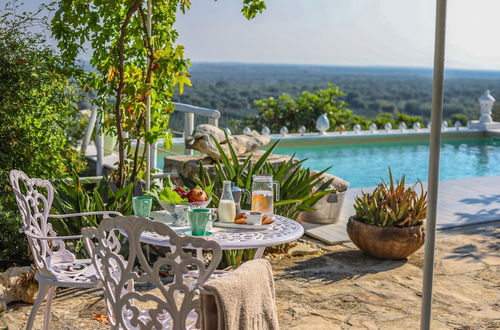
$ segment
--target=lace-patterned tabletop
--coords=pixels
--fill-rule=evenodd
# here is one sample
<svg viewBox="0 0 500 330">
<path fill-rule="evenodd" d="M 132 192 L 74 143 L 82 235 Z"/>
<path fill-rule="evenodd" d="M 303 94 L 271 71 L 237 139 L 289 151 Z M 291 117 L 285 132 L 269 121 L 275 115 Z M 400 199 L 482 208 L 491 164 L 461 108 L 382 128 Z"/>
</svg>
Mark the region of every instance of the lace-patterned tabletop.
<svg viewBox="0 0 500 330">
<path fill-rule="evenodd" d="M 223 250 L 242 249 L 247 249 L 256 248 L 263 249 L 268 246 L 278 245 L 294 241 L 303 236 L 304 232 L 302 225 L 295 221 L 278 215 L 273 215 L 274 223 L 267 229 L 258 230 L 252 229 L 234 229 L 214 227 L 212 231 L 213 235 L 206 238 L 218 242 Z M 162 246 L 169 246 L 169 241 L 164 237 L 146 232 L 141 237 L 141 241 L 145 243 Z M 170 223 L 166 223 L 179 234 L 183 234 L 191 229 L 187 227 L 174 227 Z"/>
</svg>

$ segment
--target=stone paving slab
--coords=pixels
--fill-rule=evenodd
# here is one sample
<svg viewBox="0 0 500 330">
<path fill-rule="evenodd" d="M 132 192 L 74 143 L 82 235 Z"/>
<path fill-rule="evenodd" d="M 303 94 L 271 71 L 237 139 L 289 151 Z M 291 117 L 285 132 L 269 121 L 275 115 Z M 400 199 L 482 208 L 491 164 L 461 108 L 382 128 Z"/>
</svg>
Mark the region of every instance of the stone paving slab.
<svg viewBox="0 0 500 330">
<path fill-rule="evenodd" d="M 320 256 L 290 259 L 274 264 L 280 321 L 283 329 L 419 329 L 422 280 L 423 248 L 405 261 L 382 261 L 366 256 L 356 249 L 337 245 L 323 247 L 328 251 Z M 432 329 L 500 329 L 500 222 L 492 223 L 438 231 L 436 262 Z"/>
<path fill-rule="evenodd" d="M 286 258 L 272 261 L 276 287 L 276 298 L 281 329 L 419 329 L 422 277 L 423 251 L 419 251 L 407 260 L 393 261 L 375 259 L 367 256 L 356 249 L 340 245 L 333 246 L 319 245 L 323 252 L 307 256 Z M 500 222 L 445 230 L 438 232 L 436 249 L 435 292 L 432 329 L 500 329 Z M 109 329 L 92 318 L 92 313 L 105 313 L 105 306 L 100 290 L 71 290 L 65 289 L 60 291 L 54 301 L 51 329 Z M 9 306 L 7 311 L 0 316 L 0 329 L 23 329 L 32 305 L 16 303 Z M 36 330 L 41 328 L 44 306 L 42 306 L 35 324 Z"/>
</svg>

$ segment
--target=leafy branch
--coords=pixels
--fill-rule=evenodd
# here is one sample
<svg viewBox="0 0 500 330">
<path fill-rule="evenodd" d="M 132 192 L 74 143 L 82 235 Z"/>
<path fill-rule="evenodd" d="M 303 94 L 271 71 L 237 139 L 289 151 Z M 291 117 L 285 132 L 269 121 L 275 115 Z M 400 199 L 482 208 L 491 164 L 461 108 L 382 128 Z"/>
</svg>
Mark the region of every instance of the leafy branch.
<svg viewBox="0 0 500 330">
<path fill-rule="evenodd" d="M 84 90 L 92 91 L 96 96 L 92 101 L 98 106 L 101 116 L 105 118 L 103 128 L 106 132 L 117 136 L 119 159 L 115 179 L 120 186 L 143 177 L 145 152 L 139 157 L 140 149 L 143 143 L 154 144 L 161 138 L 165 140 L 164 148 L 168 149 L 171 144 L 171 134 L 168 127 L 170 114 L 175 110 L 172 100 L 175 88 L 182 94 L 185 85 L 191 86 L 188 70 L 191 62 L 185 58 L 184 46 L 176 44 L 178 33 L 173 27 L 178 10 L 184 14 L 191 4 L 190 0 L 152 0 L 152 26 L 149 32 L 147 26 L 147 16 L 144 9 L 148 0 L 115 0 L 111 1 L 91 0 L 59 0 L 57 9 L 52 20 L 52 34 L 58 41 L 64 60 L 73 63 L 84 50 L 83 45 L 89 43 L 93 50 L 90 62 L 96 71 L 87 73 L 82 83 Z M 265 2 L 258 0 L 244 0 L 242 14 L 249 19 L 264 10 Z M 146 130 L 146 111 L 149 105 L 151 112 L 151 128 Z"/>
</svg>

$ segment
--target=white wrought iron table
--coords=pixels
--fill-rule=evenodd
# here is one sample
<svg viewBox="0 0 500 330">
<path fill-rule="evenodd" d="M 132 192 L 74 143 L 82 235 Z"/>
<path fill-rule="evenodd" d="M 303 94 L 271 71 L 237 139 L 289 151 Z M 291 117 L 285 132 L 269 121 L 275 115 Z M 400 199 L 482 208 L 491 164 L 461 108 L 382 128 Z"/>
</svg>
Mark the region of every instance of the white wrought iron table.
<svg viewBox="0 0 500 330">
<path fill-rule="evenodd" d="M 254 259 L 262 258 L 264 252 L 266 247 L 271 246 L 288 243 L 298 239 L 303 236 L 304 232 L 302 225 L 295 221 L 279 215 L 273 215 L 274 223 L 270 225 L 269 229 L 256 230 L 254 229 L 234 229 L 214 227 L 212 236 L 207 237 L 207 239 L 215 240 L 220 245 L 223 250 L 250 249 L 257 249 Z M 146 232 L 142 234 L 141 241 L 148 244 L 162 246 L 169 246 L 169 241 L 165 237 L 155 234 Z M 179 227 L 171 226 L 177 233 L 182 234 L 191 229 L 188 227 Z M 172 225 L 167 222 L 166 225 Z"/>
</svg>

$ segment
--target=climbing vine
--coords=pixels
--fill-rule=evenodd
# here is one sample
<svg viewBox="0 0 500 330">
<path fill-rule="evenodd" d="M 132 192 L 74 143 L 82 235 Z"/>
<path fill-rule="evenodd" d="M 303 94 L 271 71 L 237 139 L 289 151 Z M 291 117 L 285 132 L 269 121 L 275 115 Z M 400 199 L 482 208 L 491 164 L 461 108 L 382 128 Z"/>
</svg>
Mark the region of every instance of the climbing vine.
<svg viewBox="0 0 500 330">
<path fill-rule="evenodd" d="M 127 181 L 134 181 L 144 175 L 145 148 L 140 147 L 142 142 L 152 144 L 162 137 L 165 141 L 165 149 L 171 146 L 171 134 L 168 128 L 169 118 L 175 107 L 171 101 L 176 87 L 181 94 L 185 86 L 191 86 L 188 70 L 190 63 L 185 57 L 184 46 L 176 43 L 179 33 L 173 28 L 178 10 L 185 14 L 191 4 L 189 0 L 151 0 L 152 22 L 151 34 L 148 30 L 147 0 L 59 0 L 59 6 L 52 21 L 52 31 L 65 60 L 72 62 L 84 53 L 88 45 L 92 50 L 90 62 L 95 71 L 88 72 L 82 82 L 84 91 L 95 93 L 94 101 L 105 119 L 104 130 L 117 136 L 119 158 L 116 176 L 118 185 L 122 185 Z M 258 0 L 243 0 L 242 14 L 249 20 L 265 9 L 265 2 Z M 147 101 L 151 106 L 151 128 L 146 130 L 146 111 Z"/>
</svg>

